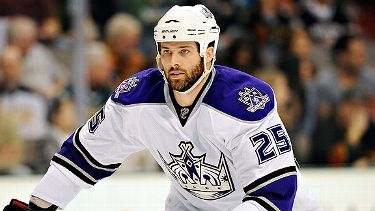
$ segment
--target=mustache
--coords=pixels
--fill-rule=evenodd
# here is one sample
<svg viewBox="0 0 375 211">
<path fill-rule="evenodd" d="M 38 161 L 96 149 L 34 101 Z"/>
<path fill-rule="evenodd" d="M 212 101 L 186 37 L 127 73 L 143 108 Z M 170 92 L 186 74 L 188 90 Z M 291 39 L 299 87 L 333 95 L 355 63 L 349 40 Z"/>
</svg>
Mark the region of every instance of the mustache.
<svg viewBox="0 0 375 211">
<path fill-rule="evenodd" d="M 169 71 L 179 70 L 181 68 L 177 67 L 171 67 L 170 66 Z"/>
<path fill-rule="evenodd" d="M 176 67 L 170 67 L 168 70 L 168 72 L 173 71 L 177 71 L 177 70 L 185 72 L 187 71 L 179 66 L 174 66 Z"/>
</svg>

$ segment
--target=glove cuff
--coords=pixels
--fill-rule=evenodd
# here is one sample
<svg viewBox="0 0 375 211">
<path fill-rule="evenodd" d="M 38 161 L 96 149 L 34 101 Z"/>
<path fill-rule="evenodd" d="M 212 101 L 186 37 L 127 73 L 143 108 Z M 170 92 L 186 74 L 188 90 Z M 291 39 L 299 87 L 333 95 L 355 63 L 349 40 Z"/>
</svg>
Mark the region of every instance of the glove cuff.
<svg viewBox="0 0 375 211">
<path fill-rule="evenodd" d="M 38 206 L 31 202 L 30 203 L 28 207 L 27 206 L 27 211 L 53 211 L 57 210 L 58 207 L 55 205 L 51 205 L 50 207 L 46 208 L 42 208 Z"/>
</svg>

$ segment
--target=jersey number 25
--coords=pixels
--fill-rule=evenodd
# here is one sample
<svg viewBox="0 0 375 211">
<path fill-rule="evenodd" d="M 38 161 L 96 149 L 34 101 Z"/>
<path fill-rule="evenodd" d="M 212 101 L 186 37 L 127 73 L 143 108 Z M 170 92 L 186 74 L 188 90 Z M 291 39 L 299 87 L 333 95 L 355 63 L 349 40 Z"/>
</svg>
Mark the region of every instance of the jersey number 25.
<svg viewBox="0 0 375 211">
<path fill-rule="evenodd" d="M 259 164 L 266 162 L 282 154 L 290 151 L 291 147 L 290 140 L 286 132 L 280 124 L 267 128 L 267 131 L 263 131 L 249 138 L 254 148 L 256 146 L 256 153 L 258 158 Z M 272 146 L 272 141 L 275 142 L 275 148 L 273 144 Z M 274 149 L 277 148 L 277 150 Z"/>
</svg>

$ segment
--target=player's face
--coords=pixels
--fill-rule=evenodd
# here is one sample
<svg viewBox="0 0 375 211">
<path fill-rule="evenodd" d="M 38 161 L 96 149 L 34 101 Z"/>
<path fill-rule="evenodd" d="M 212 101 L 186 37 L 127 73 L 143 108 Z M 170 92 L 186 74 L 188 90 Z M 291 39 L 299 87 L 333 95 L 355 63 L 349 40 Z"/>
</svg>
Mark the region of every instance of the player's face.
<svg viewBox="0 0 375 211">
<path fill-rule="evenodd" d="M 202 74 L 204 69 L 203 61 L 199 55 L 197 46 L 195 42 L 163 42 L 160 46 L 161 63 L 163 67 L 166 78 L 172 89 L 179 91 L 185 91 L 189 89 L 199 78 Z"/>
</svg>

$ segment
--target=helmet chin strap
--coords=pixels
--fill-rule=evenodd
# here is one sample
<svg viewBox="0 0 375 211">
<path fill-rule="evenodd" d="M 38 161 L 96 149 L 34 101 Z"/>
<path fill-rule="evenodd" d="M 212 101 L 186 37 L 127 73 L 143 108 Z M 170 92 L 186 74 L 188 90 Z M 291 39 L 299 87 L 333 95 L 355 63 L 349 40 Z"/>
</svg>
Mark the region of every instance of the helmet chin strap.
<svg viewBox="0 0 375 211">
<path fill-rule="evenodd" d="M 159 71 L 162 75 L 165 82 L 166 83 L 168 84 L 168 82 L 163 69 L 161 68 L 160 61 L 160 54 L 158 53 L 155 59 L 157 64 L 157 67 Z"/>
<path fill-rule="evenodd" d="M 213 60 L 211 64 L 211 66 L 208 70 L 206 63 L 206 55 L 203 56 L 204 70 L 202 74 L 198 79 L 188 90 L 184 91 L 177 91 L 178 93 L 183 94 L 187 94 L 189 93 L 197 87 L 202 81 L 211 71 L 213 67 L 214 62 L 216 58 L 213 58 Z M 161 69 L 160 62 L 160 57 L 159 53 L 156 57 L 156 60 L 157 66 L 159 70 L 163 76 L 165 83 L 169 84 L 168 83 L 168 82 L 163 69 Z"/>
</svg>

